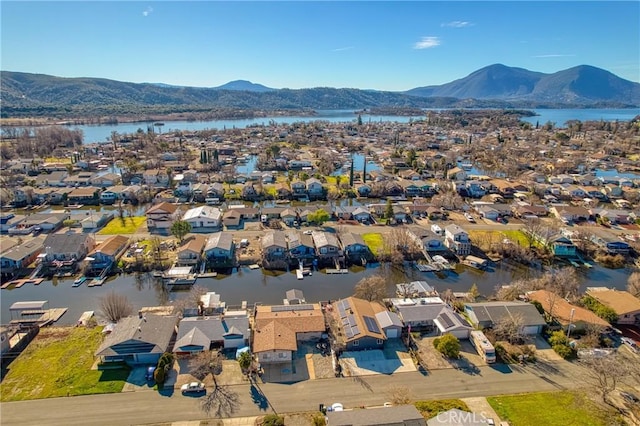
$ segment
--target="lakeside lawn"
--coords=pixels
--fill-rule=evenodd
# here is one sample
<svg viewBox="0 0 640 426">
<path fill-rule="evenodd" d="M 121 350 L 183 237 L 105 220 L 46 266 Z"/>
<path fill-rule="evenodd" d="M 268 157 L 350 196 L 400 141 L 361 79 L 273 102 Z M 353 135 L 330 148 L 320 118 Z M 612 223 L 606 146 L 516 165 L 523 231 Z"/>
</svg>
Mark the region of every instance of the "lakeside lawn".
<svg viewBox="0 0 640 426">
<path fill-rule="evenodd" d="M 384 247 L 384 240 L 382 234 L 378 233 L 363 233 L 362 237 L 365 243 L 368 247 L 371 253 L 376 256 L 383 251 Z"/>
<path fill-rule="evenodd" d="M 90 369 L 95 361 L 94 353 L 102 341 L 102 327 L 87 328 L 83 327 L 52 327 L 41 329 L 39 334 L 29 345 L 20 356 L 9 365 L 8 372 L 2 383 L 1 401 L 14 401 L 67 396 L 121 392 L 129 373 L 128 368 L 99 371 Z"/>
<path fill-rule="evenodd" d="M 111 235 L 134 234 L 146 221 L 146 216 L 134 216 L 132 217 L 127 217 L 121 218 L 117 217 L 112 220 L 102 229 L 97 234 L 104 235 Z"/>
<path fill-rule="evenodd" d="M 583 394 L 569 391 L 560 392 L 536 393 L 494 397 L 488 397 L 487 400 L 499 416 L 514 426 L 554 425 L 577 426 L 603 426 L 608 424 L 607 420 L 612 414 L 599 407 Z"/>
</svg>

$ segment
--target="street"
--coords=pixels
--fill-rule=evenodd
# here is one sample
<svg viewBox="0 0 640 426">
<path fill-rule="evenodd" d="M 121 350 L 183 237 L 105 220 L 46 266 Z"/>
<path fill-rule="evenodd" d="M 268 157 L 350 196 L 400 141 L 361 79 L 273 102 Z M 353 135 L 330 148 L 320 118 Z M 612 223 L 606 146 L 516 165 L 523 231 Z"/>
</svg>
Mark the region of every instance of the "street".
<svg viewBox="0 0 640 426">
<path fill-rule="evenodd" d="M 258 416 L 270 413 L 270 405 L 279 413 L 317 410 L 320 403 L 329 404 L 340 401 L 346 408 L 381 405 L 390 399 L 388 393 L 393 386 L 405 386 L 411 390 L 413 400 L 455 398 L 556 390 L 578 387 L 580 382 L 574 378 L 580 377 L 580 367 L 564 361 L 558 361 L 526 366 L 509 366 L 500 364 L 491 367 L 480 367 L 479 372 L 467 372 L 449 369 L 431 371 L 426 376 L 417 372 L 363 377 L 357 380 L 350 378 L 337 378 L 305 381 L 293 384 L 259 384 L 257 389 L 248 384 L 237 385 L 232 388 L 239 394 L 239 407 L 232 417 Z M 183 396 L 179 391 L 163 395 L 151 389 L 142 391 L 4 403 L 0 404 L 2 425 L 131 425 L 203 419 L 207 416 L 199 409 L 199 398 Z"/>
</svg>

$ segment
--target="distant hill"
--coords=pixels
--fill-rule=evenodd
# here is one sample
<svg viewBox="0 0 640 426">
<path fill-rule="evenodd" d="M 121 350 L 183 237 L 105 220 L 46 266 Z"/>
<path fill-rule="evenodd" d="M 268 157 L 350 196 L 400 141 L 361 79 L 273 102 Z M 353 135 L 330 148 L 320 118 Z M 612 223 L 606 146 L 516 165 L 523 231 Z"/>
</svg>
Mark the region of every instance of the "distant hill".
<svg viewBox="0 0 640 426">
<path fill-rule="evenodd" d="M 270 88 L 263 85 L 244 80 L 235 80 L 220 86 L 214 87 L 214 89 L 223 90 L 245 91 L 258 92 L 266 92 L 275 90 L 277 89 Z"/>
<path fill-rule="evenodd" d="M 640 84 L 623 79 L 605 70 L 587 65 L 578 66 L 551 74 L 535 72 L 520 68 L 510 67 L 500 64 L 494 64 L 476 71 L 463 78 L 441 85 L 414 88 L 403 93 L 423 97 L 447 97 L 515 101 L 576 104 L 585 106 L 601 103 L 618 103 L 630 106 L 640 106 Z"/>
<path fill-rule="evenodd" d="M 0 99 L 3 117 L 47 116 L 56 117 L 71 117 L 105 115 L 128 115 L 200 112 L 218 108 L 252 111 L 259 110 L 271 110 L 403 108 L 510 108 L 635 107 L 640 106 L 640 84 L 622 79 L 607 71 L 589 66 L 580 66 L 551 74 L 547 74 L 501 65 L 491 65 L 477 71 L 462 79 L 438 86 L 428 86 L 400 92 L 321 87 L 302 89 L 274 89 L 244 80 L 237 80 L 218 87 L 206 88 L 168 85 L 161 83 L 133 83 L 97 78 L 64 78 L 46 75 L 6 71 L 0 71 Z"/>
</svg>

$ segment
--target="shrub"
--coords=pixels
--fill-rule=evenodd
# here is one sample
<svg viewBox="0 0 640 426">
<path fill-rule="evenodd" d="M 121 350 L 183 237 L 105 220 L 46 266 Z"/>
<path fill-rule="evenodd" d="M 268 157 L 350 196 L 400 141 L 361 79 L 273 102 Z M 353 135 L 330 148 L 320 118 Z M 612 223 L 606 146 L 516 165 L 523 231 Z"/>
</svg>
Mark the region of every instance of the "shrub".
<svg viewBox="0 0 640 426">
<path fill-rule="evenodd" d="M 418 401 L 413 404 L 419 412 L 426 418 L 431 418 L 442 412 L 445 412 L 451 409 L 456 408 L 465 411 L 469 411 L 469 409 L 465 402 L 457 399 L 449 399 L 445 400 L 423 401 Z"/>
<path fill-rule="evenodd" d="M 320 414 L 316 414 L 312 419 L 313 426 L 325 426 L 326 424 L 326 422 L 324 416 Z"/>
<path fill-rule="evenodd" d="M 581 301 L 582 305 L 594 313 L 601 318 L 610 323 L 614 323 L 617 319 L 617 315 L 615 311 L 611 308 L 601 303 L 591 296 L 587 295 L 582 298 Z"/>
<path fill-rule="evenodd" d="M 156 383 L 160 385 L 163 384 L 166 378 L 165 372 L 164 368 L 156 368 L 154 372 L 154 379 Z"/>
<path fill-rule="evenodd" d="M 448 333 L 438 338 L 434 339 L 434 347 L 446 357 L 455 359 L 459 358 L 459 355 L 461 347 L 459 340 L 456 337 L 449 333 Z"/>
<path fill-rule="evenodd" d="M 556 344 L 557 345 L 552 345 L 552 349 L 560 356 L 564 359 L 570 359 L 575 357 L 575 350 L 569 346 L 568 345 Z"/>
<path fill-rule="evenodd" d="M 262 423 L 263 426 L 284 426 L 284 418 L 278 415 L 274 414 L 269 414 L 264 417 Z"/>
</svg>

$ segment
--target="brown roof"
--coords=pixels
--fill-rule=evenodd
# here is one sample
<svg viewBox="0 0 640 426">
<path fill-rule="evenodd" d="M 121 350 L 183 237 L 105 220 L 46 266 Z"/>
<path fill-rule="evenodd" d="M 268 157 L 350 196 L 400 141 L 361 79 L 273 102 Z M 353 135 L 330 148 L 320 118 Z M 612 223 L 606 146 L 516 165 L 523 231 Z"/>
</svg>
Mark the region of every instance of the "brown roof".
<svg viewBox="0 0 640 426">
<path fill-rule="evenodd" d="M 297 333 L 316 332 L 322 332 L 326 330 L 324 316 L 318 303 L 306 305 L 291 305 L 289 310 L 280 310 L 281 306 L 258 306 L 256 310 L 254 325 L 254 329 L 253 352 L 261 352 L 275 350 L 297 350 Z M 300 309 L 303 307 L 310 307 L 310 309 Z"/>
<path fill-rule="evenodd" d="M 90 253 L 90 255 L 99 252 L 109 256 L 113 256 L 117 254 L 123 247 L 129 243 L 129 238 L 125 236 L 119 235 L 115 235 L 105 240 Z"/>
<path fill-rule="evenodd" d="M 612 289 L 588 289 L 587 294 L 593 297 L 603 304 L 613 309 L 619 316 L 627 314 L 634 314 L 640 312 L 640 300 L 628 292 Z"/>
<path fill-rule="evenodd" d="M 174 213 L 178 208 L 178 206 L 167 202 L 162 202 L 153 206 L 147 210 L 146 214 L 159 212 L 161 213 L 163 212 Z"/>
<path fill-rule="evenodd" d="M 551 315 L 563 325 L 567 325 L 571 322 L 581 322 L 607 327 L 611 325 L 589 310 L 573 305 L 568 302 L 560 296 L 546 290 L 538 290 L 527 294 L 530 300 L 534 300 L 540 303 L 545 311 Z M 550 312 L 551 306 L 553 304 L 553 312 Z M 573 316 L 570 314 L 573 309 Z"/>
<path fill-rule="evenodd" d="M 207 236 L 198 234 L 197 235 L 193 235 L 183 241 L 183 244 L 178 248 L 178 252 L 187 251 L 191 251 L 196 253 L 200 253 L 204 248 L 207 241 Z"/>
<path fill-rule="evenodd" d="M 363 318 L 365 316 L 371 317 L 375 320 L 377 313 L 387 311 L 379 302 L 371 302 L 366 300 L 353 297 L 347 298 L 357 324 L 360 334 L 359 334 L 347 339 L 347 341 L 359 339 L 364 336 L 369 336 L 378 339 L 385 339 L 386 337 L 379 326 L 380 332 L 376 333 L 369 330 Z"/>
</svg>

